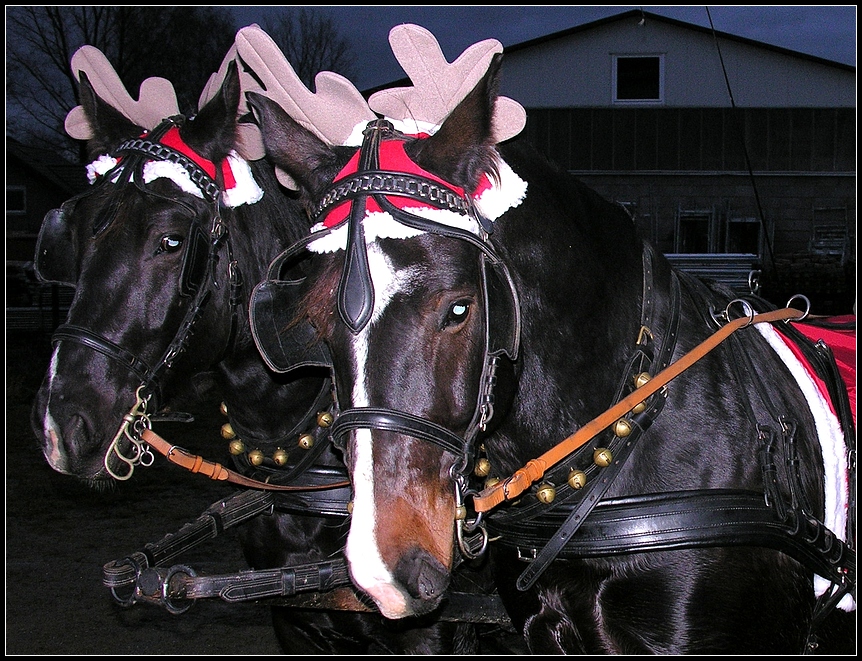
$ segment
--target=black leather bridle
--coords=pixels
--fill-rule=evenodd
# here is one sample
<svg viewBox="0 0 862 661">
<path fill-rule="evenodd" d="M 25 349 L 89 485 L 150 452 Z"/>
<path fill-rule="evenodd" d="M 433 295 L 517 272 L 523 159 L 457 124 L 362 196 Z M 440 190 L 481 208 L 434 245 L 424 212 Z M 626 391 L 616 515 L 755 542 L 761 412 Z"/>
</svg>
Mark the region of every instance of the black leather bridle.
<svg viewBox="0 0 862 661">
<path fill-rule="evenodd" d="M 460 506 L 470 491 L 467 481 L 472 471 L 477 437 L 493 417 L 497 365 L 502 355 L 516 360 L 520 334 L 520 309 L 516 290 L 506 265 L 486 239 L 493 225 L 478 213 L 470 198 L 425 177 L 401 172 L 391 172 L 379 169 L 379 148 L 382 140 L 403 138 L 387 120 L 373 120 L 364 130 L 357 173 L 341 178 L 324 192 L 315 212 L 315 220 L 324 217 L 334 206 L 350 201 L 344 266 L 337 294 L 339 317 L 356 334 L 367 324 L 373 311 L 374 295 L 369 270 L 363 226 L 367 200 L 371 198 L 396 221 L 410 228 L 467 242 L 478 249 L 485 314 L 485 330 L 483 372 L 474 414 L 464 434 L 458 434 L 432 421 L 398 410 L 375 407 L 355 407 L 338 412 L 331 430 L 332 442 L 343 449 L 345 435 L 356 429 L 376 429 L 398 433 L 430 442 L 457 457 L 452 473 Z M 271 264 L 267 279 L 253 292 L 251 310 L 253 332 L 259 348 L 270 366 L 282 373 L 293 368 L 289 352 L 280 350 L 284 346 L 300 346 L 302 341 L 289 338 L 290 333 L 279 332 L 276 339 L 268 313 L 277 308 L 278 288 L 299 283 L 281 279 L 286 267 L 300 256 L 310 243 L 332 232 L 334 227 L 314 233 L 291 246 Z M 411 198 L 432 206 L 472 217 L 484 231 L 481 237 L 465 230 L 429 220 L 399 208 L 387 199 L 387 195 Z M 309 338 L 313 331 L 297 323 L 291 332 Z M 323 353 L 317 353 L 318 361 L 331 363 Z M 468 544 L 464 551 L 471 555 L 475 553 Z"/>
<path fill-rule="evenodd" d="M 227 248 L 229 264 L 229 304 L 232 310 L 231 329 L 225 349 L 230 346 L 237 331 L 242 277 L 233 258 L 228 229 L 222 221 L 219 203 L 221 185 L 189 157 L 158 141 L 173 127 L 182 125 L 185 117 L 175 116 L 164 120 L 144 137 L 127 141 L 119 146 L 112 155 L 119 162 L 101 177 L 96 186 L 112 186 L 107 202 L 93 222 L 93 239 L 104 232 L 115 219 L 122 202 L 124 190 L 130 183 L 149 195 L 156 195 L 143 187 L 143 167 L 147 161 L 156 160 L 176 163 L 184 168 L 211 206 L 210 226 L 206 229 L 195 215 L 191 225 L 178 284 L 181 296 L 193 299 L 173 339 L 157 361 L 151 365 L 131 351 L 122 347 L 98 333 L 79 325 L 62 324 L 54 332 L 51 342 L 72 341 L 98 352 L 122 365 L 139 379 L 141 384 L 136 393 L 139 404 L 157 411 L 162 397 L 161 382 L 165 374 L 187 347 L 195 327 L 212 298 L 214 290 L 219 288 L 215 272 L 221 250 Z M 59 255 L 73 246 L 66 233 L 65 218 L 79 200 L 96 192 L 95 188 L 66 202 L 60 210 L 53 210 L 47 215 L 37 243 L 36 274 L 44 281 L 77 286 L 77 276 L 73 267 Z M 129 479 L 134 464 L 140 459 L 140 449 L 136 445 L 135 456 L 127 457 L 114 450 L 131 471 L 126 475 L 116 475 L 109 466 L 109 455 L 105 457 L 106 469 L 118 479 Z"/>
</svg>

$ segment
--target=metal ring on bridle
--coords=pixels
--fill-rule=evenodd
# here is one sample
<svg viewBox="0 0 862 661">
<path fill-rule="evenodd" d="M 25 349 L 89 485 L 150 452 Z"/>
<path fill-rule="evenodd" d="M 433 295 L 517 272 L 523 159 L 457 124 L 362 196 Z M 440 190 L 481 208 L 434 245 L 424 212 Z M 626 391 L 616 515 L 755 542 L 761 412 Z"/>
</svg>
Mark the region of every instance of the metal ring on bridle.
<svg viewBox="0 0 862 661">
<path fill-rule="evenodd" d="M 808 317 L 810 311 L 811 305 L 810 301 L 805 295 L 799 294 L 794 294 L 788 301 L 785 307 L 790 308 L 793 301 L 797 299 L 803 300 L 805 304 L 805 309 L 799 317 L 793 319 L 789 319 L 784 322 L 786 323 L 792 321 L 801 321 Z"/>
<path fill-rule="evenodd" d="M 129 556 L 123 560 L 130 565 L 134 571 L 135 579 L 133 582 L 129 582 L 128 584 L 131 588 L 131 592 L 128 598 L 120 597 L 117 593 L 117 589 L 122 586 L 115 585 L 110 587 L 111 594 L 117 603 L 123 607 L 131 607 L 137 602 L 136 595 L 136 587 L 137 579 L 141 573 L 141 566 L 133 557 Z"/>
<path fill-rule="evenodd" d="M 749 318 L 748 322 L 744 327 L 750 326 L 754 321 L 755 311 L 752 305 L 748 301 L 738 298 L 730 301 L 727 305 L 724 312 L 725 317 L 728 321 L 731 319 L 730 312 L 731 307 L 736 303 L 738 303 L 742 306 L 744 314 Z"/>
<path fill-rule="evenodd" d="M 197 577 L 196 572 L 188 566 L 182 565 L 176 565 L 169 569 L 162 583 L 161 601 L 166 609 L 173 614 L 182 614 L 189 610 L 194 603 L 194 600 L 189 600 L 182 606 L 175 605 L 169 593 L 171 579 L 176 575 L 183 574 L 191 578 Z"/>
</svg>

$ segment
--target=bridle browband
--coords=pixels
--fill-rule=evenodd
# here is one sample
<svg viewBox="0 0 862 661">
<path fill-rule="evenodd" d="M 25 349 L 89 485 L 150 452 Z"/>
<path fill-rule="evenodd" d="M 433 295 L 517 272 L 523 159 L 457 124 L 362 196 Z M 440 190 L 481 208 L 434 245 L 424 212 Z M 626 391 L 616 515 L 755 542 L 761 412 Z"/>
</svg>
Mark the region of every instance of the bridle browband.
<svg viewBox="0 0 862 661">
<path fill-rule="evenodd" d="M 155 364 L 151 365 L 128 350 L 89 329 L 74 324 L 63 324 L 55 330 L 51 342 L 72 341 L 98 352 L 119 363 L 140 379 L 141 384 L 136 393 L 135 416 L 126 416 L 104 459 L 105 468 L 114 479 L 125 480 L 130 478 L 137 463 L 152 462 L 152 456 L 140 442 L 140 430 L 129 432 L 129 424 L 135 420 L 150 420 L 145 411 L 150 404 L 157 410 L 161 396 L 161 381 L 165 373 L 186 349 L 196 326 L 218 285 L 215 271 L 219 260 L 218 253 L 226 246 L 228 251 L 229 301 L 232 311 L 232 323 L 225 350 L 233 341 L 237 330 L 242 277 L 233 259 L 228 230 L 222 221 L 219 202 L 222 186 L 189 157 L 173 148 L 159 142 L 171 128 L 181 126 L 185 120 L 181 115 L 165 119 L 144 137 L 129 140 L 121 144 L 112 155 L 119 161 L 97 182 L 97 186 L 114 185 L 105 208 L 97 215 L 93 228 L 94 238 L 106 230 L 120 209 L 123 191 L 131 183 L 148 194 L 155 194 L 143 188 L 143 166 L 147 161 L 154 160 L 175 163 L 183 168 L 212 207 L 211 227 L 203 229 L 195 216 L 190 230 L 178 285 L 182 296 L 193 298 L 173 339 Z M 109 466 L 112 455 L 128 466 L 127 474 L 119 474 Z M 131 457 L 118 446 L 123 439 L 131 443 Z M 94 189 L 83 195 L 94 194 Z"/>
</svg>

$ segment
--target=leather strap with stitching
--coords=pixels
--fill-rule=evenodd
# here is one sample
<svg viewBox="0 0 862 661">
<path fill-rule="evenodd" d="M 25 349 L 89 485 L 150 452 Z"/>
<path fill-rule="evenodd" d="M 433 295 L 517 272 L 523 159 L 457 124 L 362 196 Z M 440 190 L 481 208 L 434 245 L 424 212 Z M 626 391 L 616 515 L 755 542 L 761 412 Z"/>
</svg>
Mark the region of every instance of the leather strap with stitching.
<svg viewBox="0 0 862 661">
<path fill-rule="evenodd" d="M 752 324 L 803 318 L 803 312 L 792 308 L 784 309 L 738 318 L 728 323 L 688 353 L 662 371 L 647 383 L 589 422 L 540 457 L 533 459 L 507 479 L 483 491 L 473 498 L 475 512 L 485 512 L 505 501 L 515 499 L 542 477 L 547 469 L 564 459 L 637 405 L 656 392 L 715 348 L 737 330 Z"/>
<path fill-rule="evenodd" d="M 349 481 L 342 481 L 319 485 L 287 485 L 271 484 L 250 479 L 215 462 L 210 462 L 179 447 L 171 444 L 150 429 L 145 429 L 140 436 L 151 447 L 167 458 L 170 462 L 194 473 L 199 473 L 218 481 L 224 481 L 246 487 L 257 489 L 276 491 L 307 491 L 339 488 L 349 486 Z"/>
</svg>

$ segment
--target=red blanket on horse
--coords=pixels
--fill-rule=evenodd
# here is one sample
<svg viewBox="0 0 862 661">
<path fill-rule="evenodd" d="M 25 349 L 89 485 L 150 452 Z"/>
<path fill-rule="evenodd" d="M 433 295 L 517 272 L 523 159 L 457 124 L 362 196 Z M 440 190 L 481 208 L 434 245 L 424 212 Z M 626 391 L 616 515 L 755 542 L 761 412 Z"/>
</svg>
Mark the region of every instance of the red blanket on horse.
<svg viewBox="0 0 862 661">
<path fill-rule="evenodd" d="M 818 320 L 819 324 L 805 323 L 799 323 L 793 324 L 796 328 L 814 342 L 822 339 L 832 350 L 840 373 L 847 387 L 854 424 L 856 426 L 856 315 L 843 315 Z M 818 385 L 827 401 L 829 401 L 824 384 L 817 379 Z"/>
</svg>

